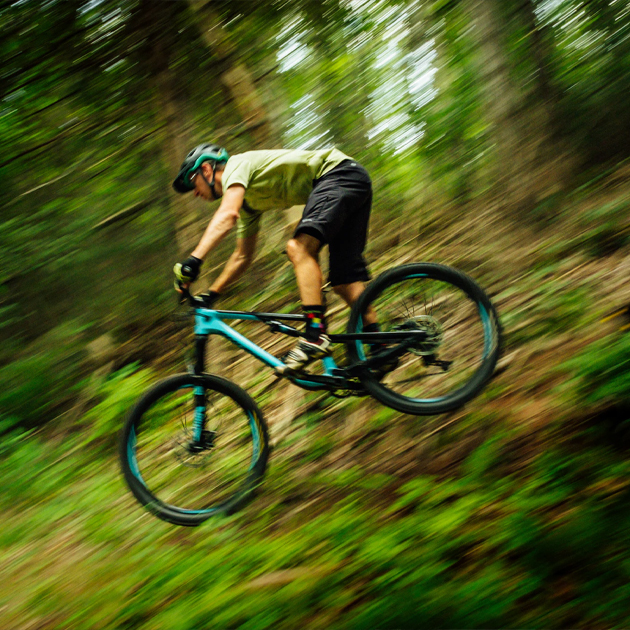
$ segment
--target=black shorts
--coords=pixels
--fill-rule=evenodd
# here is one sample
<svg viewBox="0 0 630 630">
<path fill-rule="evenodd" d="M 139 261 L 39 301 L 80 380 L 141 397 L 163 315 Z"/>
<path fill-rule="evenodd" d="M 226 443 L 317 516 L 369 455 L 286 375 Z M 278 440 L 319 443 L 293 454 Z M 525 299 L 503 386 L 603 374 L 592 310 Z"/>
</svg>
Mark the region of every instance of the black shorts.
<svg viewBox="0 0 630 630">
<path fill-rule="evenodd" d="M 366 170 L 354 160 L 345 160 L 320 178 L 314 181 L 314 186 L 305 206 L 301 220 L 296 229 L 294 235 L 305 233 L 315 237 L 323 244 L 329 244 L 329 282 L 334 286 L 369 280 L 370 276 L 363 255 L 367 237 L 372 198 L 371 180 Z"/>
</svg>

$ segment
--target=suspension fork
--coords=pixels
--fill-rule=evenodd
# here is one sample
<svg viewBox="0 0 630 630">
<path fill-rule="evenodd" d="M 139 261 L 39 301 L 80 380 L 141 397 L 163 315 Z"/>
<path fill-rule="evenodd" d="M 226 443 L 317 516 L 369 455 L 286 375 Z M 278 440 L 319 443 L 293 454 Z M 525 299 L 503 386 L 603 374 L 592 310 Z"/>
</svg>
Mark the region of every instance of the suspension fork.
<svg viewBox="0 0 630 630">
<path fill-rule="evenodd" d="M 203 433 L 205 429 L 206 413 L 206 400 L 204 388 L 201 386 L 195 386 L 194 391 L 194 408 L 193 431 L 193 444 L 200 444 L 202 441 Z M 205 353 L 208 339 L 208 335 L 196 335 L 195 340 L 195 355 L 194 372 L 195 376 L 201 376 L 205 368 Z"/>
</svg>

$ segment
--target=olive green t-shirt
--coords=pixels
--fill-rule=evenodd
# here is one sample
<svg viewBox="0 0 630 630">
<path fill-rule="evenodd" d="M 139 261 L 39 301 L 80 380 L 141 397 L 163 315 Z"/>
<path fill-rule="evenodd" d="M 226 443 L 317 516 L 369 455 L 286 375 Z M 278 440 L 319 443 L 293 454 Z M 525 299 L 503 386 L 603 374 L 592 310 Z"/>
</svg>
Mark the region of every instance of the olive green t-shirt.
<svg viewBox="0 0 630 630">
<path fill-rule="evenodd" d="M 248 209 L 241 210 L 237 226 L 237 236 L 243 237 L 255 234 L 259 231 L 261 213 L 267 210 L 287 208 L 292 206 L 305 204 L 309 195 L 313 188 L 313 180 L 318 179 L 343 161 L 350 158 L 335 148 L 315 151 L 297 150 L 264 150 L 247 152 L 230 157 L 226 164 L 222 178 L 222 186 L 224 190 L 235 184 L 241 184 L 246 188 L 245 199 Z"/>
</svg>

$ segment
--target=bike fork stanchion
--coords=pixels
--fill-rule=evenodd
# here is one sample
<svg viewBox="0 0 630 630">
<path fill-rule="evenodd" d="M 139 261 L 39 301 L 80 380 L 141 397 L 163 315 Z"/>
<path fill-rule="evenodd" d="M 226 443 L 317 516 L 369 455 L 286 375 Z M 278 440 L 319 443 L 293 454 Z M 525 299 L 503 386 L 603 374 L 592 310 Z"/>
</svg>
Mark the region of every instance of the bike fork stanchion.
<svg viewBox="0 0 630 630">
<path fill-rule="evenodd" d="M 196 386 L 194 389 L 194 408 L 193 431 L 193 438 L 191 448 L 200 447 L 202 443 L 202 440 L 205 428 L 206 412 L 206 405 L 205 392 L 203 386 Z M 195 338 L 195 356 L 194 375 L 201 376 L 205 368 L 205 351 L 207 343 L 207 336 L 198 334 Z"/>
</svg>

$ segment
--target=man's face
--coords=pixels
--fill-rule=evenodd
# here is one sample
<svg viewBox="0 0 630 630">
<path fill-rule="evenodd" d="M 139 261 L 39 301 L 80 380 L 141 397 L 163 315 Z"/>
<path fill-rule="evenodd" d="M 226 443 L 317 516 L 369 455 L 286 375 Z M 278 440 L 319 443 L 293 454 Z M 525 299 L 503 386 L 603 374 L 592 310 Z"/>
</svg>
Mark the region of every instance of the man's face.
<svg viewBox="0 0 630 630">
<path fill-rule="evenodd" d="M 210 188 L 199 171 L 198 171 L 194 178 L 194 196 L 202 198 L 209 201 L 214 199 Z M 206 162 L 200 166 L 209 182 L 212 176 L 212 169 Z M 210 172 L 206 173 L 206 168 Z"/>
<path fill-rule="evenodd" d="M 214 185 L 216 196 L 214 196 L 210 187 L 206 181 L 211 182 L 213 177 L 213 173 L 212 166 L 207 162 L 202 164 L 200 170 L 203 172 L 204 178 L 199 171 L 194 178 L 194 195 L 209 201 L 213 201 L 221 198 L 223 193 L 222 184 L 222 169 L 220 168 L 215 169 L 214 177 L 215 181 Z"/>
</svg>

